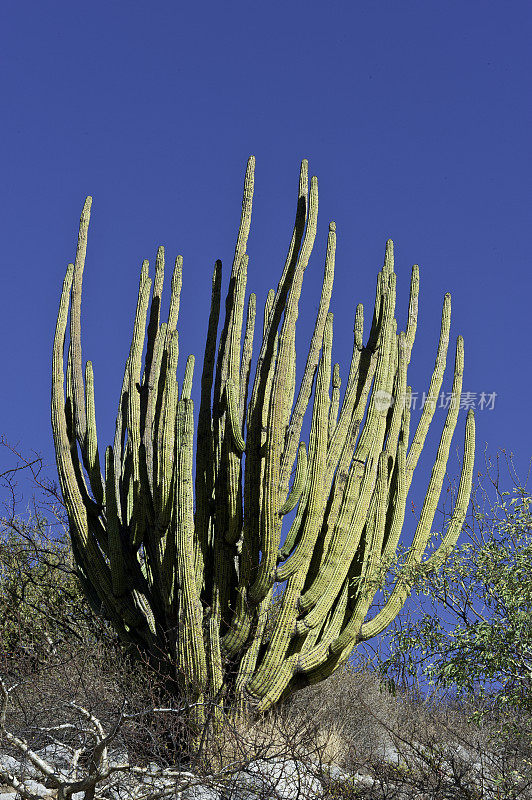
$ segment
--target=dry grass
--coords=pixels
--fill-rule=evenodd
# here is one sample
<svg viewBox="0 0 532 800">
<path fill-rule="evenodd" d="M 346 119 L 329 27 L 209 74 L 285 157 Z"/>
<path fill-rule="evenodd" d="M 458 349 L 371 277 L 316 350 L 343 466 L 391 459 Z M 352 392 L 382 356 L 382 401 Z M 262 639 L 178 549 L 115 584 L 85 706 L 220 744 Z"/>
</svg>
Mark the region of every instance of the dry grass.
<svg viewBox="0 0 532 800">
<path fill-rule="evenodd" d="M 532 797 L 532 789 L 515 777 L 497 793 L 475 789 L 478 774 L 457 756 L 459 745 L 471 753 L 484 771 L 495 767 L 502 773 L 530 774 L 532 720 L 523 717 L 519 725 L 524 737 L 505 741 L 497 733 L 502 724 L 495 707 L 479 727 L 467 721 L 475 707 L 461 703 L 440 702 L 426 703 L 413 694 L 399 692 L 393 697 L 370 669 L 347 667 L 324 682 L 297 693 L 274 712 L 259 719 L 251 713 L 225 716 L 223 725 L 215 725 L 211 716 L 203 732 L 200 755 L 191 761 L 183 755 L 189 734 L 185 716 L 150 671 L 123 658 L 108 628 L 103 625 L 96 636 L 89 636 L 80 643 L 65 638 L 52 653 L 32 642 L 32 649 L 22 645 L 13 652 L 2 651 L 0 638 L 0 674 L 8 685 L 18 684 L 11 693 L 5 728 L 28 740 L 35 750 L 50 743 L 50 733 L 42 730 L 75 721 L 75 726 L 61 733 L 62 742 L 78 745 L 84 734 L 67 700 L 82 706 L 99 718 L 107 731 L 111 729 L 121 714 L 125 717 L 113 746 L 128 752 L 129 763 L 143 767 L 154 761 L 164 766 L 193 769 L 197 774 L 212 774 L 232 766 L 236 768 L 254 759 L 293 759 L 307 763 L 320 774 L 326 786 L 325 797 L 358 798 L 455 800 L 525 800 Z M 350 773 L 362 772 L 373 777 L 375 784 L 366 789 L 327 779 L 327 765 L 335 765 Z M 400 766 L 384 762 L 384 754 L 393 746 L 401 759 Z M 0 739 L 0 748 L 19 758 L 18 754 Z M 441 750 L 446 744 L 451 754 L 444 763 Z M 158 706 L 169 711 L 153 712 Z"/>
<path fill-rule="evenodd" d="M 523 773 L 524 760 L 531 757 L 530 749 L 503 747 L 499 736 L 498 747 L 490 740 L 500 721 L 494 712 L 480 728 L 466 721 L 473 708 L 457 704 L 425 704 L 403 692 L 394 697 L 381 687 L 378 677 L 368 670 L 357 671 L 347 668 L 324 683 L 301 690 L 276 711 L 259 720 L 251 714 L 226 717 L 223 726 L 211 724 L 205 729 L 200 759 L 192 766 L 189 762 L 175 763 L 176 753 L 187 734 L 185 717 L 176 710 L 153 714 L 153 708 L 169 701 L 154 678 L 139 666 L 131 666 L 108 641 L 102 642 L 87 642 L 81 647 L 64 645 L 40 663 L 19 654 L 8 660 L 10 669 L 2 671 L 7 683 L 20 683 L 12 692 L 5 727 L 30 741 L 35 750 L 48 744 L 51 737 L 41 729 L 73 721 L 72 708 L 64 704 L 66 699 L 84 706 L 110 730 L 122 710 L 130 714 L 113 745 L 128 752 L 130 764 L 144 766 L 153 761 L 210 774 L 232 766 L 237 768 L 256 758 L 287 758 L 304 761 L 320 772 L 327 787 L 326 798 L 418 798 L 469 800 L 509 800 L 532 797 L 532 791 L 523 784 L 523 790 L 503 788 L 504 793 L 493 794 L 473 792 L 474 771 L 457 757 L 447 761 L 445 781 L 441 745 L 465 747 L 485 769 L 496 762 L 503 771 Z M 332 763 L 351 773 L 364 772 L 375 779 L 373 788 L 363 789 L 326 779 L 326 766 Z M 384 763 L 384 751 L 393 744 L 403 761 L 400 766 Z M 80 742 L 80 726 L 60 735 L 66 743 Z M 1 749 L 19 756 L 2 742 Z M 412 747 L 419 755 L 414 761 Z"/>
</svg>

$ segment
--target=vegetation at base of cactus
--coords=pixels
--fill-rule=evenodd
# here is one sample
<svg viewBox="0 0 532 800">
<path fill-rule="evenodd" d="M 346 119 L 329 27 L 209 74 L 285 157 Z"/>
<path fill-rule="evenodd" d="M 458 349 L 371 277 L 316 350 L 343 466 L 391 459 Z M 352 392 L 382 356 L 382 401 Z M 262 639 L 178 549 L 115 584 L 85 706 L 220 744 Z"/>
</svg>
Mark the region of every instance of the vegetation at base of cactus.
<svg viewBox="0 0 532 800">
<path fill-rule="evenodd" d="M 203 698 L 248 702 L 263 712 L 298 688 L 323 680 L 346 662 L 357 643 L 379 634 L 397 616 L 411 588 L 407 574 L 400 576 L 386 604 L 373 618 L 366 620 L 375 592 L 375 574 L 396 549 L 402 528 L 408 491 L 435 409 L 445 369 L 450 323 L 450 295 L 445 296 L 436 362 L 423 412 L 411 442 L 407 374 L 417 323 L 419 270 L 413 266 L 406 332 L 397 334 L 393 242 L 387 241 L 383 268 L 378 274 L 375 304 L 367 344 L 363 345 L 363 308 L 357 306 L 352 357 L 342 397 L 339 366 L 332 367 L 333 316 L 329 311 L 335 263 L 336 227 L 330 222 L 321 297 L 302 379 L 296 388 L 295 335 L 303 278 L 315 240 L 318 208 L 318 179 L 308 180 L 308 163 L 301 164 L 295 223 L 282 276 L 267 298 L 254 376 L 251 369 L 256 311 L 256 295 L 250 294 L 242 342 L 255 162 L 252 156 L 247 164 L 241 217 L 221 333 L 218 340 L 222 262 L 215 262 L 198 413 L 194 506 L 192 360 L 190 356 L 180 392 L 176 377 L 182 257 L 175 259 L 168 321 L 160 323 L 165 251 L 158 249 L 153 285 L 147 260 L 142 265 L 134 327 L 118 408 L 114 442 L 100 459 L 95 422 L 92 364 L 82 365 L 80 307 L 91 198 L 86 200 L 81 217 L 75 264 L 69 264 L 63 286 L 53 350 L 52 422 L 59 478 L 66 506 L 79 580 L 94 608 L 110 620 L 124 641 L 163 662 L 178 682 L 180 693 L 199 709 Z M 420 563 L 429 541 L 459 407 L 463 369 L 463 340 L 458 336 L 451 400 L 422 510 L 406 565 Z M 455 508 L 441 546 L 429 559 L 437 567 L 457 542 L 469 500 L 474 456 L 474 417 L 467 416 L 463 464 Z M 284 587 L 273 625 L 268 613 L 276 585 Z M 311 413 L 309 441 L 300 441 L 306 409 Z M 284 515 L 295 508 L 295 516 L 284 539 L 282 529 Z M 65 388 L 64 351 L 69 310 L 70 332 Z"/>
</svg>

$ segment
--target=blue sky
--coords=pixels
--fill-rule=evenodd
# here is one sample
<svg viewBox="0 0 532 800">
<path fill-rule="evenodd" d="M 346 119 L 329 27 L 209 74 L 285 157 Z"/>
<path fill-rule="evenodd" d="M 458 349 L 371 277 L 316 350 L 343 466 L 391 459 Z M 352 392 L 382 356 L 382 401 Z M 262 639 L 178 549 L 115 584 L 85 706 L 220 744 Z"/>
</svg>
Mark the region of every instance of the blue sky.
<svg viewBox="0 0 532 800">
<path fill-rule="evenodd" d="M 355 305 L 363 301 L 369 319 L 387 237 L 395 240 L 399 325 L 405 326 L 411 264 L 419 263 L 421 271 L 419 327 L 409 375 L 415 391 L 426 391 L 434 361 L 444 292 L 452 292 L 452 337 L 465 336 L 465 391 L 496 393 L 494 408 L 477 412 L 478 469 L 482 469 L 482 451 L 511 450 L 522 473 L 532 452 L 530 341 L 530 259 L 528 241 L 531 205 L 530 3 L 522 1 L 404 0 L 368 2 L 170 2 L 31 2 L 4 0 L 1 38 L 2 72 L 1 329 L 3 376 L 0 405 L 0 432 L 22 449 L 41 451 L 52 475 L 54 460 L 49 418 L 51 345 L 61 285 L 67 263 L 74 259 L 77 224 L 85 195 L 94 196 L 82 306 L 83 355 L 94 362 L 97 416 L 101 446 L 111 441 L 123 368 L 130 341 L 140 265 L 164 243 L 170 266 L 178 253 L 184 256 L 184 276 L 180 320 L 181 375 L 189 351 L 201 361 L 209 308 L 211 273 L 215 258 L 222 258 L 227 279 L 235 243 L 246 159 L 253 153 L 257 161 L 248 284 L 262 306 L 269 288 L 277 284 L 291 234 L 300 161 L 304 157 L 319 180 L 320 204 L 318 235 L 302 293 L 298 341 L 301 361 L 316 310 L 329 220 L 337 221 L 334 358 L 347 370 Z M 420 462 L 416 492 L 423 495 L 444 416 L 439 412 L 425 459 Z M 455 445 L 462 447 L 465 412 L 461 412 Z M 450 476 L 459 471 L 453 454 Z M 450 391 L 450 371 L 443 386 Z"/>
</svg>

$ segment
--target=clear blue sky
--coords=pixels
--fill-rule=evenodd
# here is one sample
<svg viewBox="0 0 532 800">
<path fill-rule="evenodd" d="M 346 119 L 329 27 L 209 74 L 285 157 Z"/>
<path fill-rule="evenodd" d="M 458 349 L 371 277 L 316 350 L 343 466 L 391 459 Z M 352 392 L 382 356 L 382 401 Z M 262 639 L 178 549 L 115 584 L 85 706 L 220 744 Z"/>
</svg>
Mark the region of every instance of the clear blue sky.
<svg viewBox="0 0 532 800">
<path fill-rule="evenodd" d="M 100 446 L 111 440 L 124 363 L 129 348 L 140 263 L 164 243 L 170 265 L 179 252 L 185 259 L 180 323 L 181 371 L 189 351 L 201 359 L 209 307 L 211 271 L 217 257 L 230 269 L 238 223 L 244 170 L 249 154 L 257 158 L 248 286 L 263 304 L 268 288 L 276 286 L 291 234 L 300 160 L 306 157 L 320 182 L 319 234 L 300 303 L 299 354 L 310 331 L 317 302 L 329 220 L 336 220 L 338 236 L 336 278 L 332 306 L 335 313 L 334 357 L 347 369 L 355 305 L 362 301 L 370 318 L 376 278 L 388 236 L 395 240 L 399 325 L 405 325 L 411 264 L 421 267 L 420 320 L 409 376 L 415 391 L 426 390 L 434 360 L 444 292 L 453 293 L 452 337 L 465 336 L 465 391 L 497 393 L 494 409 L 477 412 L 479 469 L 485 442 L 493 455 L 500 446 L 512 450 L 522 470 L 532 453 L 531 281 L 528 236 L 531 207 L 531 4 L 522 0 L 392 0 L 353 2 L 138 2 L 52 0 L 46 3 L 3 0 L 1 29 L 2 89 L 1 315 L 2 371 L 0 431 L 21 448 L 39 450 L 48 464 L 54 463 L 49 417 L 51 345 L 61 285 L 67 262 L 73 260 L 79 214 L 86 194 L 94 195 L 82 309 L 83 355 L 94 363 Z M 419 492 L 424 490 L 444 415 L 439 412 L 427 458 L 418 469 Z M 457 445 L 462 446 L 465 412 L 460 412 Z"/>
</svg>

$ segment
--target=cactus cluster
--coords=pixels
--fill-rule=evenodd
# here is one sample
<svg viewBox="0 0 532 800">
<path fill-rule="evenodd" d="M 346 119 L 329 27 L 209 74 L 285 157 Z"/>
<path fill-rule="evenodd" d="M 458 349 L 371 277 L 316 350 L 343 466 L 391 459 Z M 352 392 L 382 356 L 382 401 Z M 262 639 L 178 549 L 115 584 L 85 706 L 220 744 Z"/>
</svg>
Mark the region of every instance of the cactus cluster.
<svg viewBox="0 0 532 800">
<path fill-rule="evenodd" d="M 182 380 L 178 385 L 178 317 L 182 279 L 182 256 L 175 260 L 167 322 L 159 320 L 164 270 L 164 248 L 157 251 L 153 286 L 147 260 L 142 265 L 133 334 L 118 407 L 114 444 L 106 448 L 102 473 L 95 421 L 93 369 L 90 360 L 82 367 L 80 316 L 82 284 L 91 202 L 87 197 L 81 217 L 75 263 L 68 266 L 62 293 L 53 350 L 52 423 L 60 482 L 68 514 L 73 550 L 80 582 L 94 608 L 112 622 L 122 640 L 164 660 L 188 701 L 240 699 L 264 711 L 296 689 L 324 679 L 346 661 L 357 643 L 379 634 L 399 612 L 410 590 L 407 573 L 400 574 L 382 610 L 367 620 L 382 565 L 395 553 L 403 525 L 408 491 L 435 409 L 445 370 L 450 324 L 450 295 L 445 296 L 436 362 L 422 416 L 411 439 L 407 372 L 417 325 L 419 270 L 413 266 L 406 331 L 398 333 L 395 315 L 396 280 L 392 241 L 387 241 L 367 343 L 363 345 L 363 307 L 356 307 L 353 352 L 342 395 L 339 364 L 332 364 L 333 316 L 329 311 L 335 262 L 336 226 L 330 222 L 321 296 L 302 379 L 296 383 L 295 333 L 302 282 L 316 236 L 319 190 L 314 176 L 309 183 L 307 161 L 302 161 L 295 222 L 284 269 L 276 290 L 270 290 L 265 304 L 260 345 L 253 361 L 256 297 L 250 293 L 245 313 L 249 235 L 254 181 L 254 158 L 248 159 L 240 224 L 220 335 L 221 261 L 215 262 L 197 422 L 195 479 L 193 473 L 194 408 L 191 397 L 194 357 L 189 355 Z M 459 407 L 463 370 L 463 340 L 457 337 L 451 400 L 424 502 L 406 564 L 420 563 L 429 541 Z M 457 541 L 469 501 L 474 455 L 474 417 L 468 412 L 462 472 L 452 518 L 439 548 L 429 558 L 437 567 Z M 70 309 L 70 336 L 65 388 L 64 347 Z M 300 441 L 306 410 L 311 414 L 308 442 Z M 274 619 L 271 614 L 274 593 L 282 588 Z M 288 532 L 282 533 L 284 516 L 293 511 Z"/>
</svg>

